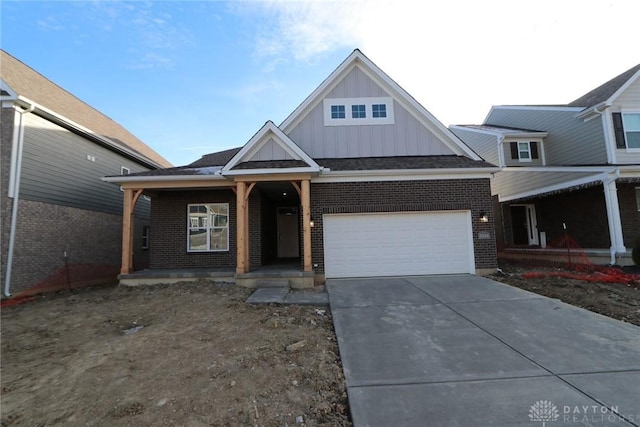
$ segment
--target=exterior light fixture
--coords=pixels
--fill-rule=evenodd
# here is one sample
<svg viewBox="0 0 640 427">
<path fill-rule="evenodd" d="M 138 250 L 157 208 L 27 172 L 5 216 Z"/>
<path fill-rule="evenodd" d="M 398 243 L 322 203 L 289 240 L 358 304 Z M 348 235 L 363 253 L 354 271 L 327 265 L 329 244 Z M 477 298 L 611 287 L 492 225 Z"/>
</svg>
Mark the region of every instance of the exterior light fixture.
<svg viewBox="0 0 640 427">
<path fill-rule="evenodd" d="M 488 216 L 485 212 L 481 212 L 480 215 L 479 220 L 480 218 L 480 222 L 487 223 L 489 220 Z"/>
</svg>

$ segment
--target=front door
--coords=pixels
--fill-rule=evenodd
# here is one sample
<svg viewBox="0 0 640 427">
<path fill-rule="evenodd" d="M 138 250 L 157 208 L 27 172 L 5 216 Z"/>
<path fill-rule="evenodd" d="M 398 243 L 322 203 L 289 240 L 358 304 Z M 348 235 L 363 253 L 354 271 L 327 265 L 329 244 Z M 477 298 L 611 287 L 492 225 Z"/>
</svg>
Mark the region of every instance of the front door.
<svg viewBox="0 0 640 427">
<path fill-rule="evenodd" d="M 278 258 L 299 258 L 299 230 L 298 211 L 297 207 L 279 207 L 277 213 L 277 240 L 278 246 L 277 248 Z"/>
<path fill-rule="evenodd" d="M 537 223 L 535 211 L 535 205 L 529 204 L 525 205 L 511 205 L 510 207 L 513 237 L 513 243 L 516 245 L 538 245 L 539 241 L 537 229 Z"/>
</svg>

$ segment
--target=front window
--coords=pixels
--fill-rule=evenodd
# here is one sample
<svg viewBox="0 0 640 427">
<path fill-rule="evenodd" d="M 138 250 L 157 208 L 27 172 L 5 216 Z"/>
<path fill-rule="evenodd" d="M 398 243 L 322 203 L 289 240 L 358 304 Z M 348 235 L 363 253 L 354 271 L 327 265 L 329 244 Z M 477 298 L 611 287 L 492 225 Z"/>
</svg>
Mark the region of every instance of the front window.
<svg viewBox="0 0 640 427">
<path fill-rule="evenodd" d="M 631 114 L 627 113 L 622 114 L 622 119 L 626 143 L 627 148 L 640 149 L 640 113 L 635 113 Z"/>
<path fill-rule="evenodd" d="M 229 203 L 210 203 L 208 204 L 193 204 L 188 206 L 188 229 L 187 244 L 189 252 L 204 252 L 229 251 L 229 227 L 228 223 L 229 213 Z"/>
</svg>

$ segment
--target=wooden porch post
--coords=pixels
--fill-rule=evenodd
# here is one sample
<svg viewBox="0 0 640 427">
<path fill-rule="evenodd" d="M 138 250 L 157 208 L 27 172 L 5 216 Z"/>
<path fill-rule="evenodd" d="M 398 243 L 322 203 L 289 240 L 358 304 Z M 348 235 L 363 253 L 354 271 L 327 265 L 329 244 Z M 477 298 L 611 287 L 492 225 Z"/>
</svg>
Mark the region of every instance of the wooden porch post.
<svg viewBox="0 0 640 427">
<path fill-rule="evenodd" d="M 130 274 L 133 270 L 133 240 L 134 218 L 134 210 L 138 199 L 142 193 L 141 189 L 136 190 L 128 188 L 124 189 L 123 210 L 122 241 L 122 247 L 121 274 Z"/>
<path fill-rule="evenodd" d="M 300 192 L 303 215 L 303 271 L 308 272 L 312 272 L 311 237 L 311 233 L 310 188 L 310 180 L 306 179 L 301 181 L 301 190 Z"/>
<path fill-rule="evenodd" d="M 246 230 L 247 224 L 246 199 L 245 195 L 246 189 L 246 184 L 243 180 L 236 183 L 236 204 L 237 226 L 237 261 L 236 274 L 244 274 L 247 270 L 246 258 L 247 252 Z"/>
</svg>

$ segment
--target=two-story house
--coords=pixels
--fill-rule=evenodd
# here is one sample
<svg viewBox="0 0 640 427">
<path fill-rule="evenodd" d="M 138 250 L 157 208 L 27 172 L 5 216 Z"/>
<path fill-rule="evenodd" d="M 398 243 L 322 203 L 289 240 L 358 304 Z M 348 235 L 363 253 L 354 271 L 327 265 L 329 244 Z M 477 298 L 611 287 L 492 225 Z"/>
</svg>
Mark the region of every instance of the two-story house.
<svg viewBox="0 0 640 427">
<path fill-rule="evenodd" d="M 0 51 L 0 98 L 1 104 L 0 131 L 0 197 L 1 267 L 4 296 L 75 286 L 92 282 L 116 279 L 121 260 L 122 192 L 120 188 L 105 183 L 100 179 L 106 174 L 125 174 L 158 169 L 172 165 L 120 125 L 4 51 Z M 135 238 L 135 263 L 141 267 L 148 264 L 148 235 L 150 200 L 144 199 L 139 202 L 134 217 L 140 232 Z"/>
<path fill-rule="evenodd" d="M 291 286 L 309 286 L 326 278 L 486 272 L 496 268 L 496 255 L 489 176 L 498 169 L 480 158 L 360 51 L 356 50 L 278 126 L 269 120 L 243 147 L 207 155 L 187 166 L 104 178 L 125 188 L 125 206 L 132 210 L 139 195 L 149 194 L 153 203 L 150 272 L 135 272 L 130 260 L 130 236 L 138 233 L 132 228 L 124 228 L 123 259 L 121 282 L 129 283 L 156 278 L 186 279 L 175 271 L 182 269 L 216 269 L 238 283 L 249 286 L 253 274 L 269 266 L 292 265 Z"/>
<path fill-rule="evenodd" d="M 546 106 L 513 105 L 492 107 L 483 124 L 450 126 L 451 130 L 486 160 L 500 166 L 501 170 L 491 181 L 492 193 L 497 200 L 496 207 L 498 246 L 506 253 L 515 251 L 508 248 L 552 245 L 568 235 L 592 256 L 602 262 L 626 264 L 630 262 L 630 249 L 640 234 L 640 65 L 638 65 L 566 105 Z"/>
</svg>

